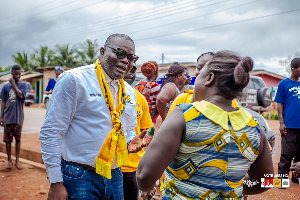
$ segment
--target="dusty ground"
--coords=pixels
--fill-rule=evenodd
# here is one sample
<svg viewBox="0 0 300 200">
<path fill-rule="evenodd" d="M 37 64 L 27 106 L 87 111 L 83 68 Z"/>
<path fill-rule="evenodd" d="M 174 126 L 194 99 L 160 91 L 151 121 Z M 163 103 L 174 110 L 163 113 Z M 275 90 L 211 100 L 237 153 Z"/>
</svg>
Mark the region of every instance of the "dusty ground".
<svg viewBox="0 0 300 200">
<path fill-rule="evenodd" d="M 17 170 L 15 167 L 10 171 L 5 170 L 5 159 L 0 158 L 0 200 L 40 200 L 47 199 L 47 193 L 49 186 L 46 178 L 46 174 L 44 170 L 40 170 L 29 165 L 24 164 L 24 170 Z M 273 188 L 262 194 L 257 195 L 253 196 L 249 196 L 248 199 L 252 200 L 265 199 L 278 199 L 283 200 L 296 199 L 300 199 L 300 186 L 294 183 L 290 183 L 290 188 L 286 189 L 281 189 Z M 273 158 L 275 173 L 277 173 L 277 164 L 279 160 L 280 154 L 280 136 L 278 132 L 278 121 L 268 121 L 270 126 L 277 134 L 276 141 L 276 145 L 274 149 Z M 39 147 L 38 136 L 34 134 L 28 134 L 24 135 L 22 144 L 23 148 L 27 148 L 38 151 Z"/>
<path fill-rule="evenodd" d="M 49 186 L 48 182 L 46 178 L 46 174 L 44 170 L 38 169 L 30 165 L 23 164 L 23 170 L 18 170 L 15 166 L 11 171 L 6 170 L 5 165 L 6 160 L 0 157 L 0 200 L 42 200 L 47 199 L 47 194 Z"/>
</svg>

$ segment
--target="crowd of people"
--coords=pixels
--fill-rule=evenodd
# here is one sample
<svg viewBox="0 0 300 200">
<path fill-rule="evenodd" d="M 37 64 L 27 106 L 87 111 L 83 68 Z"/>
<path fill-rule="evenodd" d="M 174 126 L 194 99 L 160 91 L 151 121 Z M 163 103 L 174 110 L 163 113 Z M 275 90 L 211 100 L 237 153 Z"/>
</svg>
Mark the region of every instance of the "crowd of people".
<svg viewBox="0 0 300 200">
<path fill-rule="evenodd" d="M 274 174 L 270 148 L 264 131 L 250 113 L 238 105 L 236 99 L 249 82 L 249 73 L 255 66 L 251 57 L 240 57 L 237 53 L 226 50 L 203 53 L 197 59 L 195 87 L 191 89 L 187 87 L 192 79 L 187 68 L 176 61 L 170 66 L 161 85 L 157 81 L 159 71 L 158 64 L 154 61 L 149 61 L 142 64 L 140 69 L 145 78 L 133 85 L 136 75 L 136 62 L 139 58 L 135 53 L 135 45 L 133 40 L 125 34 L 113 34 L 108 37 L 100 51 L 100 55 L 94 64 L 73 69 L 64 72 L 63 68 L 54 68 L 58 79 L 53 80 L 47 89 L 52 95 L 47 110 L 45 120 L 40 133 L 41 149 L 50 185 L 48 199 L 105 199 L 126 200 L 158 198 L 167 199 L 240 199 L 247 195 L 258 194 L 269 189 L 258 187 L 250 188 L 243 184 L 244 180 L 260 179 L 266 174 Z M 290 114 L 292 109 L 300 109 L 300 58 L 295 58 L 291 65 L 292 73 L 291 77 L 280 82 L 275 100 L 278 104 L 282 149 L 280 161 L 278 165 L 279 173 L 286 174 L 291 170 L 294 179 L 300 177 L 300 139 L 299 114 Z M 24 95 L 22 82 L 19 81 L 21 68 L 13 66 L 12 71 L 12 78 L 1 93 L 2 105 L 1 120 L 4 126 L 4 141 L 7 147 L 8 161 L 8 168 L 12 167 L 10 152 L 10 145 L 14 136 L 19 143 L 23 118 Z M 13 120 L 12 113 L 15 108 L 21 112 Z M 16 167 L 21 168 L 20 163 L 16 159 Z"/>
</svg>

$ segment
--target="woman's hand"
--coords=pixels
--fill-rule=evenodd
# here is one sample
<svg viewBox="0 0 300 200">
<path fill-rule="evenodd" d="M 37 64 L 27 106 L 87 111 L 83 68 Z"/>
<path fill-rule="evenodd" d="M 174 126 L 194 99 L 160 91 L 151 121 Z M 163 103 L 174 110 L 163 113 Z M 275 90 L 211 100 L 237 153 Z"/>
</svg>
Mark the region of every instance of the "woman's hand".
<svg viewBox="0 0 300 200">
<path fill-rule="evenodd" d="M 141 193 L 141 198 L 145 200 L 150 200 L 155 193 L 156 192 L 156 188 L 154 187 L 153 189 L 148 192 L 144 192 L 140 191 Z"/>
</svg>

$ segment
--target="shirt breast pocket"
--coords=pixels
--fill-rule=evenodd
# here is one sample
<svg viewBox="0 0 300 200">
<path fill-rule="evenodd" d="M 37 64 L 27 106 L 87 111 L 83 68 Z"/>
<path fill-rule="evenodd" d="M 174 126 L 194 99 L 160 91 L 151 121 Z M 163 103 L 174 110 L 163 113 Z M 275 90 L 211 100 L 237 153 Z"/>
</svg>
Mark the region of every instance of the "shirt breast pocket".
<svg viewBox="0 0 300 200">
<path fill-rule="evenodd" d="M 129 118 L 130 118 L 135 116 L 136 118 L 136 106 L 133 104 L 126 104 L 124 111 L 125 116 Z"/>
</svg>

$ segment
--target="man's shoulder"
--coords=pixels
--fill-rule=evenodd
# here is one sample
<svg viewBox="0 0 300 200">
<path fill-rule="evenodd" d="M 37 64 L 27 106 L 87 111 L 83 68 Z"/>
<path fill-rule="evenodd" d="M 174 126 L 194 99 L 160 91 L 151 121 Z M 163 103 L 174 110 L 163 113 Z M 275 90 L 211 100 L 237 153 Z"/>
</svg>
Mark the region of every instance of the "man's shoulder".
<svg viewBox="0 0 300 200">
<path fill-rule="evenodd" d="M 11 86 L 12 85 L 8 82 L 6 82 L 3 86 L 3 88 L 7 88 Z"/>
<path fill-rule="evenodd" d="M 81 78 L 92 73 L 95 74 L 95 65 L 93 64 L 90 65 L 82 66 L 75 68 L 74 68 L 63 73 L 62 76 L 70 76 L 75 77 L 80 79 Z"/>
<path fill-rule="evenodd" d="M 278 83 L 280 84 L 284 84 L 292 81 L 288 78 L 286 78 L 282 80 Z"/>
<path fill-rule="evenodd" d="M 21 81 L 20 80 L 19 85 L 26 86 L 27 86 L 27 82 L 25 81 Z"/>
<path fill-rule="evenodd" d="M 126 87 L 126 92 L 130 93 L 131 94 L 135 94 L 135 89 L 129 84 L 125 81 L 124 80 L 125 89 Z"/>
</svg>

